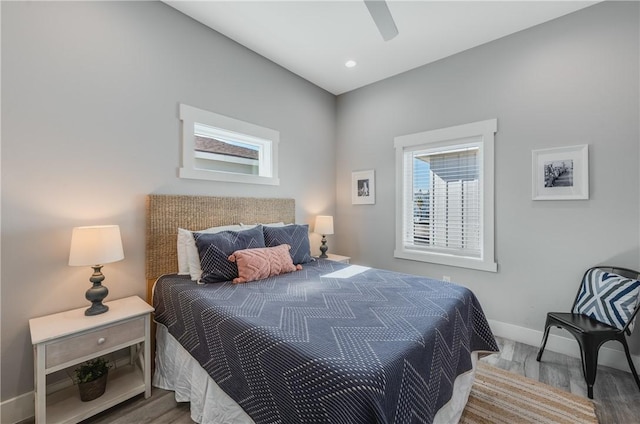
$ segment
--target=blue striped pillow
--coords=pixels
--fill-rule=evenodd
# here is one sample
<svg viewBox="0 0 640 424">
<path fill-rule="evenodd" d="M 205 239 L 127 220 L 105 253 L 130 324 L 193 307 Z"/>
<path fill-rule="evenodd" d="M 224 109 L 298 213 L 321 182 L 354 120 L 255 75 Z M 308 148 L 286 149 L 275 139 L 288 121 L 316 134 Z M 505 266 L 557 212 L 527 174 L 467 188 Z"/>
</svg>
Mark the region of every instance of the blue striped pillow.
<svg viewBox="0 0 640 424">
<path fill-rule="evenodd" d="M 638 303 L 640 288 L 640 281 L 623 277 L 613 273 L 609 273 L 599 269 L 591 269 L 585 276 L 573 312 L 585 315 L 603 323 L 622 330 L 631 317 Z M 629 330 L 633 330 L 634 323 L 630 323 Z"/>
</svg>

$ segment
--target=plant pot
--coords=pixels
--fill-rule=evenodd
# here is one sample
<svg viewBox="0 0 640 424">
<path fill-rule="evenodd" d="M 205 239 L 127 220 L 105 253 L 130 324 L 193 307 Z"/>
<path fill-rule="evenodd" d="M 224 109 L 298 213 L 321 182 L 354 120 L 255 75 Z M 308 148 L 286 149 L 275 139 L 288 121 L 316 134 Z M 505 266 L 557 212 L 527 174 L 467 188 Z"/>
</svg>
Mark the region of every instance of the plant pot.
<svg viewBox="0 0 640 424">
<path fill-rule="evenodd" d="M 99 397 L 104 393 L 106 389 L 107 379 L 107 374 L 104 375 L 95 380 L 89 382 L 83 383 L 78 384 L 80 395 L 81 401 L 85 402 L 93 400 Z"/>
</svg>

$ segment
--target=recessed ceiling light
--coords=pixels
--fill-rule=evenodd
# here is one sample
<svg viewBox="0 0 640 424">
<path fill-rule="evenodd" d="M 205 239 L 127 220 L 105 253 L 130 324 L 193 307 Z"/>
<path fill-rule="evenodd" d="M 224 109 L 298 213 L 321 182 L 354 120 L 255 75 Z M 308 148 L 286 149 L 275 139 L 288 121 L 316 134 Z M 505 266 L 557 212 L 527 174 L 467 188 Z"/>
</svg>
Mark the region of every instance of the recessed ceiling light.
<svg viewBox="0 0 640 424">
<path fill-rule="evenodd" d="M 345 66 L 348 68 L 352 68 L 356 66 L 357 64 L 357 62 L 353 60 L 347 60 L 349 61 L 345 62 Z"/>
</svg>

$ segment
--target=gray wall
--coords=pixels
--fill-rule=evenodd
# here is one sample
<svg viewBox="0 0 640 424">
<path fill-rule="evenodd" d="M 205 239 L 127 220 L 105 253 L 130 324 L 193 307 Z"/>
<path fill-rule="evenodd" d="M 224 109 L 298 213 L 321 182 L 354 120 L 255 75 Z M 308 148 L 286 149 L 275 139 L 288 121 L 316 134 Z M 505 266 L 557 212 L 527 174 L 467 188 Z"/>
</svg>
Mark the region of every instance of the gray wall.
<svg viewBox="0 0 640 424">
<path fill-rule="evenodd" d="M 572 302 L 582 273 L 591 265 L 609 263 L 639 269 L 639 74 L 639 4 L 634 2 L 605 2 L 547 23 L 346 94 L 338 96 L 337 159 L 337 209 L 336 231 L 339 245 L 332 251 L 352 256 L 353 262 L 440 278 L 445 274 L 475 291 L 490 319 L 542 331 L 546 311 L 567 309 Z M 477 121 L 498 118 L 495 151 L 495 210 L 497 274 L 393 258 L 395 223 L 395 177 L 393 137 Z M 531 201 L 531 150 L 537 149 L 589 143 L 590 165 L 590 200 L 577 201 Z M 351 205 L 350 190 L 351 171 L 376 169 L 376 205 Z"/>
<path fill-rule="evenodd" d="M 84 295 L 92 269 L 67 266 L 71 230 L 73 226 L 109 223 L 120 224 L 126 259 L 104 267 L 110 300 L 136 294 L 145 298 L 144 253 L 144 195 L 158 193 L 291 197 L 297 200 L 297 221 L 311 223 L 317 213 L 334 213 L 335 193 L 335 97 L 163 4 L 155 2 L 2 2 L 2 275 L 1 333 L 2 343 L 2 401 L 33 390 L 33 360 L 27 319 L 87 305 Z M 180 130 L 177 105 L 181 102 L 280 131 L 280 186 L 264 186 L 177 179 L 180 162 Z"/>
</svg>

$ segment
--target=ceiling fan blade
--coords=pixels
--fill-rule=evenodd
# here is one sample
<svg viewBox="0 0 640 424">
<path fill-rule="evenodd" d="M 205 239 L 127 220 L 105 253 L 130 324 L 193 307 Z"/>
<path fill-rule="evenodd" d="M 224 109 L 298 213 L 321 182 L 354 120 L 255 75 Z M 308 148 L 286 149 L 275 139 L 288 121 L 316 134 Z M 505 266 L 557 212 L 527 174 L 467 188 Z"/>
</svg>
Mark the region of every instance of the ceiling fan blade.
<svg viewBox="0 0 640 424">
<path fill-rule="evenodd" d="M 398 35 L 398 30 L 385 0 L 364 0 L 365 3 L 380 33 L 385 41 L 389 41 Z"/>
</svg>

